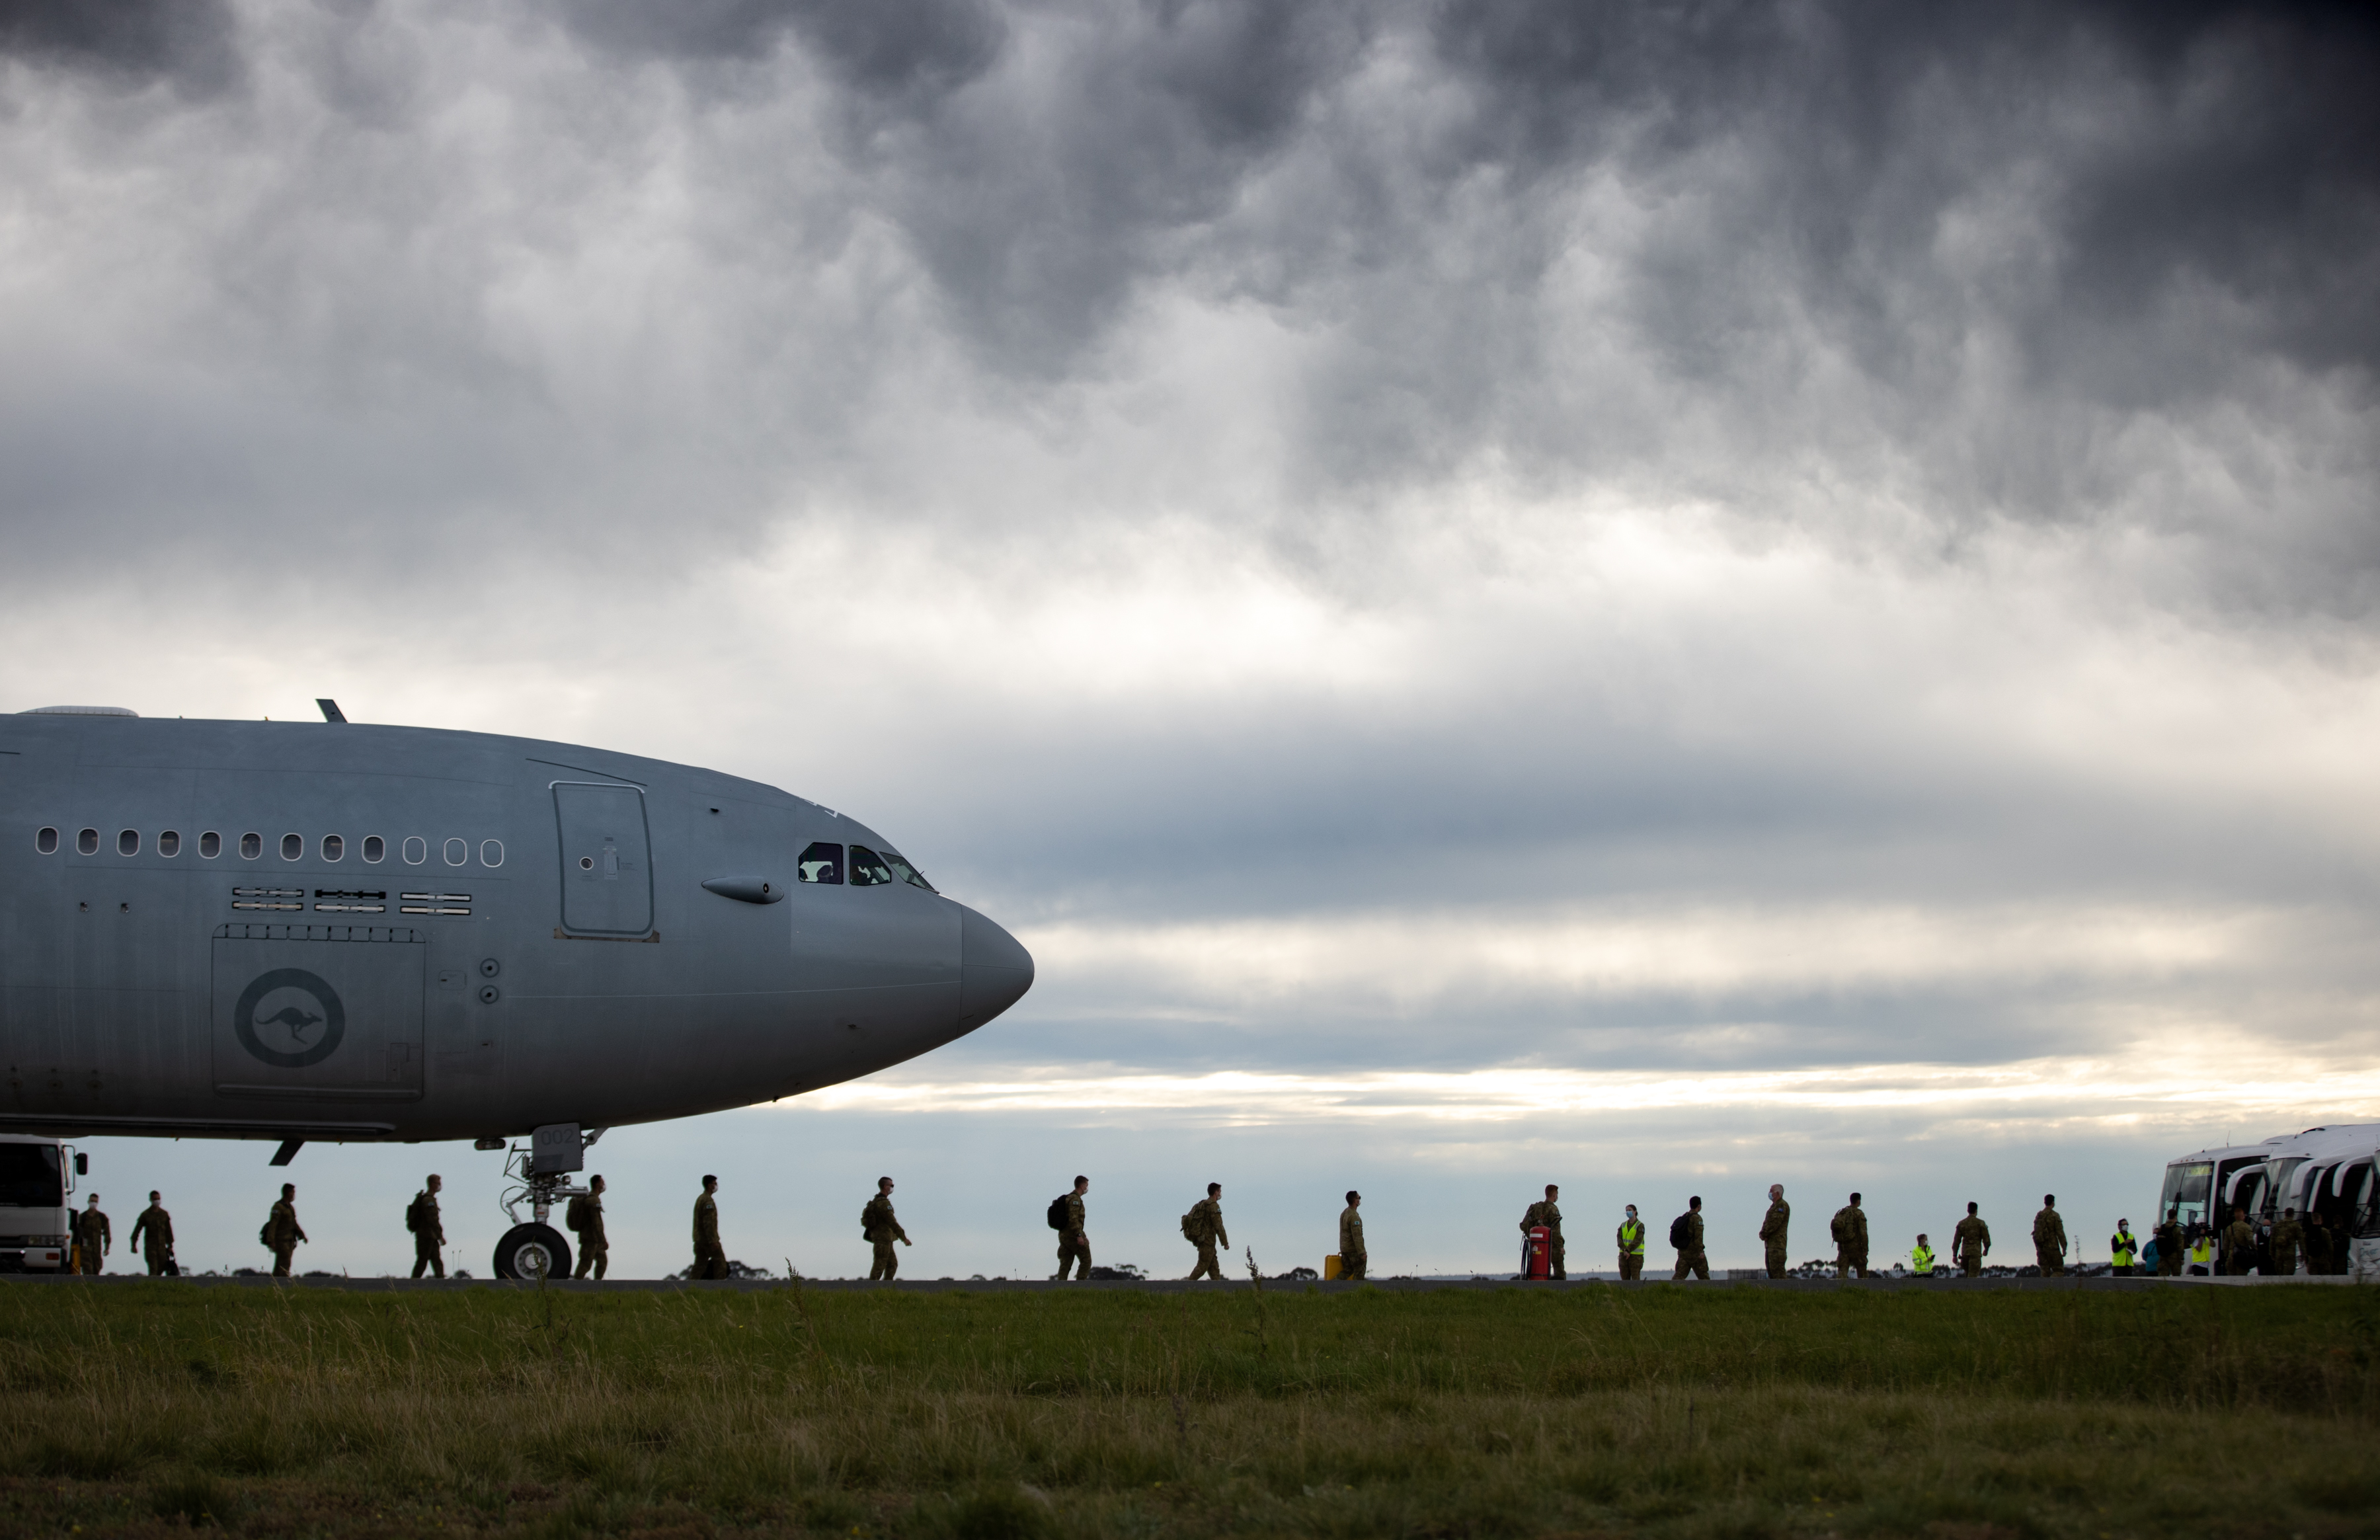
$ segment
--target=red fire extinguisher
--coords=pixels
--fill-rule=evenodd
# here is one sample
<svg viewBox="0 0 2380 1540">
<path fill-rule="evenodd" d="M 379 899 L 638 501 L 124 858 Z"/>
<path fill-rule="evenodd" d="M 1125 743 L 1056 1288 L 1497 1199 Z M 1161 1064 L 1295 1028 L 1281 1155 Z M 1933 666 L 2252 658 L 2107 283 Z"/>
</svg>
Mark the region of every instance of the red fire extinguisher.
<svg viewBox="0 0 2380 1540">
<path fill-rule="evenodd" d="M 1525 1234 L 1523 1260 L 1524 1277 L 1528 1279 L 1549 1279 L 1551 1275 L 1550 1233 L 1548 1227 L 1541 1225 L 1530 1228 Z"/>
</svg>

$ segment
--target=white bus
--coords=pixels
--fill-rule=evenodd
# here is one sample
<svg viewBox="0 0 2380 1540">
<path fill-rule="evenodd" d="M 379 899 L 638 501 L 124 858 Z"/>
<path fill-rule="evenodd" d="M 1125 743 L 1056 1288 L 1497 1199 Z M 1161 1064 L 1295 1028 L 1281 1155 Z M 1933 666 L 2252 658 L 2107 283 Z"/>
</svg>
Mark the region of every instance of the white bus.
<svg viewBox="0 0 2380 1540">
<path fill-rule="evenodd" d="M 2244 1209 L 2262 1234 L 2286 1209 L 2294 1208 L 2302 1219 L 2318 1211 L 2334 1238 L 2333 1270 L 2365 1278 L 2380 1276 L 2380 1214 L 2375 1214 L 2375 1159 L 2380 1159 L 2380 1123 L 2317 1127 L 2250 1145 L 2210 1148 L 2168 1162 L 2155 1219 L 2174 1214 L 2186 1230 L 2203 1223 L 2220 1232 L 2236 1207 Z"/>
<path fill-rule="evenodd" d="M 68 1266 L 68 1231 L 75 1175 L 87 1170 L 87 1158 L 58 1140 L 38 1136 L 0 1134 L 0 1271 L 59 1272 Z"/>
</svg>

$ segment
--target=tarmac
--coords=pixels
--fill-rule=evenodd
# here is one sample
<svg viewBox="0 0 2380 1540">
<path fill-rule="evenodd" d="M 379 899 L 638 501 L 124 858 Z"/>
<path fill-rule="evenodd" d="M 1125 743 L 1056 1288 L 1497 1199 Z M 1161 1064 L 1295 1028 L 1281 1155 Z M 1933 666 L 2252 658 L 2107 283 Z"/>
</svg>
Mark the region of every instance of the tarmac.
<svg viewBox="0 0 2380 1540">
<path fill-rule="evenodd" d="M 1561 1292 L 1600 1289 L 1745 1289 L 1791 1291 L 1929 1290 L 1942 1291 L 2135 1291 L 2163 1288 L 2356 1284 L 2360 1279 L 2347 1276 L 2168 1278 L 2094 1276 L 1943 1278 L 1719 1278 L 1677 1281 L 1665 1278 L 1624 1281 L 1609 1275 L 1527 1282 L 1512 1277 L 1391 1278 L 1356 1281 L 1264 1280 L 1267 1291 L 1339 1293 L 1366 1289 L 1398 1292 L 1521 1291 Z M 490 1279 L 415 1279 L 395 1277 L 302 1276 L 289 1279 L 232 1275 L 152 1279 L 137 1274 L 106 1274 L 92 1278 L 50 1274 L 0 1274 L 0 1281 L 59 1286 L 157 1284 L 205 1287 L 317 1288 L 354 1291 L 447 1291 L 483 1288 L 526 1291 L 541 1287 L 535 1281 Z M 880 1281 L 801 1279 L 800 1288 L 835 1292 L 881 1290 L 922 1293 L 997 1293 L 1069 1291 L 1135 1291 L 1157 1293 L 1252 1291 L 1247 1280 L 1114 1279 L 1091 1280 L 944 1279 Z M 542 1286 L 562 1292 L 764 1291 L 792 1288 L 788 1279 L 757 1278 L 696 1281 L 682 1279 L 552 1279 Z"/>
</svg>

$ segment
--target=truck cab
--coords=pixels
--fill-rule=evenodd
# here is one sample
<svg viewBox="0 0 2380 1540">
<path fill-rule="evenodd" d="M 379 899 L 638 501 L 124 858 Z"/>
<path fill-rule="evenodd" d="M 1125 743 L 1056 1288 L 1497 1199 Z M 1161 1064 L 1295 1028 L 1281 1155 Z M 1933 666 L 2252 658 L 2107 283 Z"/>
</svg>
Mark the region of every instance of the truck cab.
<svg viewBox="0 0 2380 1540">
<path fill-rule="evenodd" d="M 39 1136 L 0 1134 L 0 1271 L 62 1272 L 68 1266 L 70 1203 L 75 1176 L 86 1158 L 59 1140 Z"/>
</svg>

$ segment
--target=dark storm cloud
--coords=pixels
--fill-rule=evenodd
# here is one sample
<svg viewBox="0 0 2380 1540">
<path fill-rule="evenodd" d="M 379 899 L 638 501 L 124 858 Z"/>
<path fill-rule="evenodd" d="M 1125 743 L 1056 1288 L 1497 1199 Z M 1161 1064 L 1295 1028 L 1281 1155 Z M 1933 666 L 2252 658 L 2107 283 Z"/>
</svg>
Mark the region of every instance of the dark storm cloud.
<svg viewBox="0 0 2380 1540">
<path fill-rule="evenodd" d="M 701 61 L 750 61 L 765 58 L 791 34 L 855 90 L 869 94 L 947 91 L 975 78 L 993 64 L 1007 32 L 1003 18 L 987 0 L 695 0 L 658 6 L 624 0 L 600 0 L 591 4 L 560 4 L 553 11 L 571 30 L 609 52 L 628 56 Z"/>
<path fill-rule="evenodd" d="M 119 84 L 136 84 L 164 77 L 186 93 L 203 94 L 222 90 L 237 79 L 238 60 L 236 22 L 227 0 L 110 0 L 97 5 L 69 0 L 0 0 L 0 52 L 41 64 L 76 68 Z"/>
</svg>

